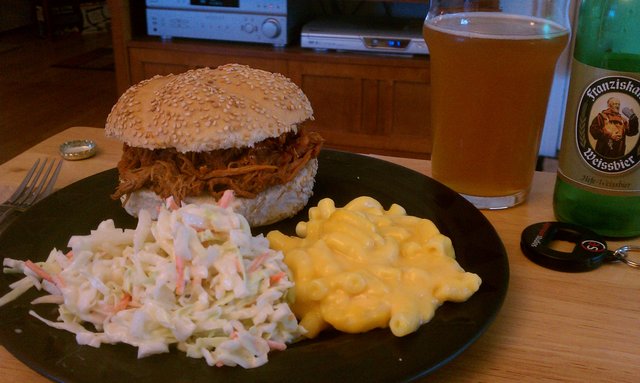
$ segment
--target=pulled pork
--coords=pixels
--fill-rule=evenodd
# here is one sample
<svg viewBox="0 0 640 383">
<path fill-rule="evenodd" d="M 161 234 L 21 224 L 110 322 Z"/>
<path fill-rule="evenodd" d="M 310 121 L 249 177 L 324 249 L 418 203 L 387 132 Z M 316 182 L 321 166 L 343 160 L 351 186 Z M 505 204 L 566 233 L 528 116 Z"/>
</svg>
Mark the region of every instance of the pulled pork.
<svg viewBox="0 0 640 383">
<path fill-rule="evenodd" d="M 195 196 L 207 193 L 218 199 L 226 189 L 232 189 L 237 197 L 252 198 L 269 187 L 291 181 L 307 162 L 319 154 L 323 140 L 318 133 L 301 130 L 296 133 L 290 132 L 260 142 L 251 147 L 223 149 L 207 152 L 191 152 L 181 153 L 172 148 L 152 150 L 124 145 L 122 157 L 118 164 L 120 182 L 112 198 L 116 199 L 142 188 L 150 189 L 164 199 L 172 195 L 178 204 L 187 196 Z"/>
</svg>

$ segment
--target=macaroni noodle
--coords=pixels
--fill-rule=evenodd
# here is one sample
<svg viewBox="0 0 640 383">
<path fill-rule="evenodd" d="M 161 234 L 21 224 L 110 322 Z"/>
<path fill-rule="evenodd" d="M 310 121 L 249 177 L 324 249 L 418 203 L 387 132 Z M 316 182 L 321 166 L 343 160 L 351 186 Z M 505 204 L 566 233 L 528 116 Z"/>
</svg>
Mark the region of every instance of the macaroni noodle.
<svg viewBox="0 0 640 383">
<path fill-rule="evenodd" d="M 295 300 L 292 307 L 294 312 L 301 320 L 300 324 L 307 330 L 306 336 L 312 338 L 330 325 L 343 332 L 355 333 L 389 327 L 394 335 L 403 336 L 415 331 L 420 325 L 429 321 L 443 301 L 463 302 L 479 289 L 481 281 L 478 275 L 464 271 L 456 261 L 453 247 L 449 238 L 441 234 L 431 220 L 408 216 L 401 206 L 393 204 L 386 212 L 379 202 L 370 197 L 358 197 L 342 208 L 336 208 L 333 200 L 326 198 L 309 210 L 309 222 L 298 222 L 295 236 L 287 236 L 278 231 L 272 231 L 267 236 L 271 247 L 284 253 L 286 263 L 293 274 L 295 285 L 293 289 Z"/>
</svg>

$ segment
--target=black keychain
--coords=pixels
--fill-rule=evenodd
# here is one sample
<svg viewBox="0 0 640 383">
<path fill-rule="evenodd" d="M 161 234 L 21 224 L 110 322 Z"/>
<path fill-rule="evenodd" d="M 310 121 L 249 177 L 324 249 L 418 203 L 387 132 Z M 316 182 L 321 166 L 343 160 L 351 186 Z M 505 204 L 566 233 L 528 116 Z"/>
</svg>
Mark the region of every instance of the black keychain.
<svg viewBox="0 0 640 383">
<path fill-rule="evenodd" d="M 622 262 L 634 268 L 640 268 L 640 263 L 628 258 L 628 252 L 640 250 L 639 246 L 624 246 L 614 251 L 608 250 L 606 242 L 602 237 L 590 230 L 583 227 L 571 224 L 558 222 L 542 222 L 531 225 L 524 230 L 521 237 L 521 247 L 525 255 L 534 262 L 542 266 L 559 271 L 570 272 L 581 272 L 593 270 L 606 262 Z M 572 252 L 562 252 L 548 247 L 552 242 L 557 240 L 574 243 L 575 247 Z"/>
</svg>

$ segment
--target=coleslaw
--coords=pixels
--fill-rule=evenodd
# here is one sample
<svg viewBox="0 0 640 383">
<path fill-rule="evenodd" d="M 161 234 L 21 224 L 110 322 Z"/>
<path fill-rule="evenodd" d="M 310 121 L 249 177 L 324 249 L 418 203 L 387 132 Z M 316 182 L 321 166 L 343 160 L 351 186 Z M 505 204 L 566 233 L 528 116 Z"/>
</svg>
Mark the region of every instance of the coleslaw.
<svg viewBox="0 0 640 383">
<path fill-rule="evenodd" d="M 102 344 L 126 343 L 138 348 L 138 357 L 167 352 L 174 344 L 189 357 L 202 358 L 211 366 L 240 366 L 253 369 L 267 362 L 269 350 L 283 350 L 306 331 L 298 323 L 288 304 L 287 295 L 293 283 L 281 252 L 270 249 L 267 239 L 261 235 L 253 237 L 245 217 L 234 212 L 231 201 L 233 197 L 227 194 L 217 204 L 175 206 L 161 209 L 156 222 L 152 220 L 148 211 L 141 211 L 136 229 L 116 229 L 113 220 L 105 220 L 87 236 L 71 236 L 68 246 L 72 249 L 66 253 L 54 248 L 44 262 L 3 259 L 4 273 L 21 273 L 26 276 L 10 286 L 12 290 L 0 298 L 0 307 L 33 287 L 49 293 L 31 302 L 59 304 L 57 320 L 48 320 L 31 309 L 30 314 L 52 327 L 74 333 L 79 344 L 98 347 Z"/>
</svg>

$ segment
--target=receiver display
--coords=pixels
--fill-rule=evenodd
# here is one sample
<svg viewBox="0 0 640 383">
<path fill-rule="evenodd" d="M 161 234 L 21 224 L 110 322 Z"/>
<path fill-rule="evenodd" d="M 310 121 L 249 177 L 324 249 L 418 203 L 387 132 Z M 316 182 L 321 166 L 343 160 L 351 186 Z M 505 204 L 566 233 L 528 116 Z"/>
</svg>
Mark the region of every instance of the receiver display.
<svg viewBox="0 0 640 383">
<path fill-rule="evenodd" d="M 191 0 L 190 3 L 192 5 L 208 6 L 227 7 L 238 8 L 239 6 L 239 0 Z"/>
</svg>

